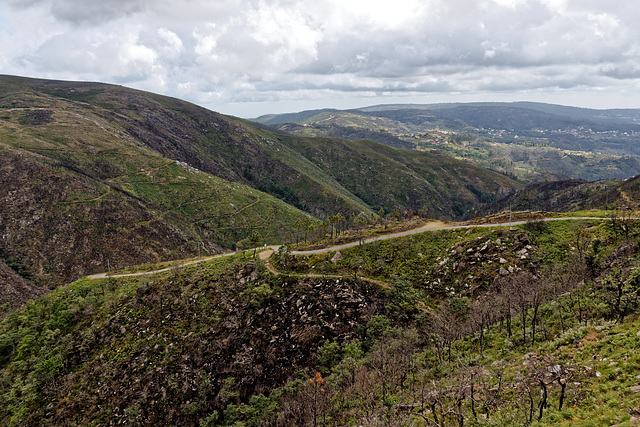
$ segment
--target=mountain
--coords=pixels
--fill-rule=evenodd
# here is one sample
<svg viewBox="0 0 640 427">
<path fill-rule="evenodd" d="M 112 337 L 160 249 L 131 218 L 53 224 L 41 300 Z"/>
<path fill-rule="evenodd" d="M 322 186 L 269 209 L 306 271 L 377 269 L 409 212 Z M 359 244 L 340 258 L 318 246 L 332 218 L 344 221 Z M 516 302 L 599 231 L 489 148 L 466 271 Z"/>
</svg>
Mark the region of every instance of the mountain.
<svg viewBox="0 0 640 427">
<path fill-rule="evenodd" d="M 400 146 L 398 140 L 422 150 L 435 149 L 526 181 L 538 181 L 573 178 L 586 180 L 623 179 L 640 173 L 640 160 L 637 141 L 640 136 L 640 110 L 595 110 L 547 104 L 520 102 L 507 103 L 431 104 L 425 105 L 405 104 L 380 105 L 352 110 L 318 110 L 291 114 L 263 116 L 255 120 L 297 135 L 331 136 L 339 132 L 343 137 L 351 139 L 369 139 L 393 146 Z"/>
<path fill-rule="evenodd" d="M 424 207 L 428 208 L 431 218 L 459 218 L 470 214 L 475 207 L 498 199 L 501 195 L 522 187 L 506 177 L 436 152 L 420 152 L 396 149 L 367 141 L 353 141 L 329 139 L 310 139 L 288 138 L 283 136 L 295 150 L 321 167 L 359 198 L 369 205 L 376 208 L 380 207 L 388 212 L 399 207 L 403 210 L 410 209 L 416 212 Z"/>
<path fill-rule="evenodd" d="M 444 425 L 632 425 L 639 418 L 640 230 L 631 210 L 607 212 L 609 218 L 543 220 L 529 213 L 527 223 L 485 227 L 443 227 L 392 239 L 379 239 L 331 252 L 297 254 L 285 243 L 277 250 L 245 251 L 184 266 L 167 260 L 226 250 L 249 242 L 288 243 L 298 222 L 318 222 L 336 213 L 365 213 L 376 222 L 371 229 L 383 234 L 390 222 L 372 214 L 380 208 L 399 216 L 410 209 L 427 209 L 431 217 L 473 216 L 489 206 L 530 202 L 559 209 L 623 203 L 630 207 L 640 199 L 640 179 L 594 183 L 575 180 L 526 187 L 505 176 L 433 151 L 403 150 L 364 140 L 301 137 L 206 110 L 183 101 L 110 85 L 0 77 L 0 318 L 0 425 L 188 425 L 213 426 Z M 75 278 L 111 268 L 123 271 L 103 278 Z"/>
<path fill-rule="evenodd" d="M 346 216 L 363 212 L 421 209 L 425 205 L 435 216 L 459 217 L 474 207 L 520 187 L 518 183 L 502 175 L 431 153 L 402 152 L 374 143 L 358 143 L 341 140 L 292 137 L 249 122 L 215 113 L 184 101 L 107 84 L 67 82 L 0 76 L 0 196 L 4 202 L 0 211 L 0 247 L 25 265 L 38 283 L 53 287 L 90 273 L 131 265 L 223 251 L 258 230 L 266 243 L 281 243 L 291 238 L 295 221 L 302 218 L 324 219 L 337 211 Z"/>
<path fill-rule="evenodd" d="M 585 219 L 578 221 L 531 222 L 520 226 L 431 231 L 407 237 L 365 244 L 333 254 L 295 256 L 282 250 L 266 262 L 243 253 L 152 275 L 76 281 L 32 302 L 0 323 L 0 422 L 7 425 L 219 425 L 225 426 L 412 425 L 437 418 L 440 425 L 474 424 L 479 425 L 554 425 L 584 420 L 586 425 L 609 425 L 625 421 L 638 405 L 640 299 L 638 291 L 639 237 L 635 226 L 626 238 L 607 221 Z"/>
</svg>

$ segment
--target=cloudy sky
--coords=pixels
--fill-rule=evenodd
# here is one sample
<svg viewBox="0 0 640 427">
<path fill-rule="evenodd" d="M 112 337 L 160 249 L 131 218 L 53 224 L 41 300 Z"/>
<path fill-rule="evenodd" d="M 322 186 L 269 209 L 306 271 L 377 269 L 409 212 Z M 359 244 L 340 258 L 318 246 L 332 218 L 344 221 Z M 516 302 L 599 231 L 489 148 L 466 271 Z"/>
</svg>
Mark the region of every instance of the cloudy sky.
<svg viewBox="0 0 640 427">
<path fill-rule="evenodd" d="M 640 2 L 634 0 L 168 0 L 0 0 L 0 73 L 55 79 L 109 82 L 183 98 L 219 112 L 252 118 L 265 113 L 329 107 L 346 108 L 386 103 L 411 103 L 529 100 L 597 108 L 640 107 Z"/>
</svg>

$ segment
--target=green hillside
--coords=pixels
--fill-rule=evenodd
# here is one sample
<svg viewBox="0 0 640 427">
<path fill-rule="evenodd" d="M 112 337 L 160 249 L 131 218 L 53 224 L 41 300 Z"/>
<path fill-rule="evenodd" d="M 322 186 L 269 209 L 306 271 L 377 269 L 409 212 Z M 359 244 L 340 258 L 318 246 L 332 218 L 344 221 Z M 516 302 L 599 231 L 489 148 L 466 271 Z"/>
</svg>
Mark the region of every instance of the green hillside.
<svg viewBox="0 0 640 427">
<path fill-rule="evenodd" d="M 329 174 L 350 191 L 370 206 L 376 209 L 383 208 L 387 213 L 396 208 L 411 209 L 416 212 L 424 207 L 428 208 L 431 218 L 458 218 L 471 215 L 473 207 L 492 202 L 520 187 L 509 178 L 435 152 L 422 152 L 394 149 L 386 146 L 365 141 L 350 141 L 335 139 L 301 139 L 282 136 L 282 139 Z"/>
<path fill-rule="evenodd" d="M 21 262 L 39 283 L 53 287 L 93 272 L 137 264 L 232 249 L 237 242 L 258 231 L 266 244 L 290 241 L 296 220 L 309 217 L 323 220 L 336 213 L 345 215 L 397 210 L 403 213 L 427 206 L 434 216 L 457 218 L 501 192 L 507 193 L 521 186 L 504 176 L 444 157 L 390 151 L 380 145 L 290 137 L 171 98 L 101 83 L 65 82 L 0 76 L 0 169 L 0 194 L 4 202 L 0 212 L 0 247 Z M 394 185 L 394 189 L 367 170 L 366 159 L 376 152 L 376 163 Z M 347 175 L 339 171 L 339 163 L 353 165 Z M 443 177 L 457 176 L 462 173 L 443 190 Z M 331 165 L 320 159 L 329 157 Z"/>
<path fill-rule="evenodd" d="M 572 178 L 587 180 L 623 179 L 640 174 L 640 158 L 636 143 L 640 130 L 638 123 L 639 110 L 594 110 L 525 102 L 519 103 L 486 103 L 417 105 L 411 104 L 383 105 L 350 110 L 320 110 L 259 117 L 256 121 L 274 126 L 288 133 L 305 136 L 343 137 L 349 139 L 370 139 L 387 145 L 424 150 L 437 150 L 484 167 L 510 175 L 522 181 L 533 182 Z"/>
<path fill-rule="evenodd" d="M 123 123 L 103 117 L 106 111 L 78 101 L 72 101 L 30 92 L 21 86 L 2 85 L 3 94 L 0 115 L 0 194 L 4 202 L 0 212 L 2 236 L 0 248 L 20 261 L 39 283 L 52 287 L 78 278 L 86 274 L 124 266 L 234 249 L 236 242 L 258 230 L 268 243 L 287 240 L 295 220 L 307 217 L 303 212 L 263 192 L 216 177 L 179 161 L 164 157 L 132 137 Z"/>
<path fill-rule="evenodd" d="M 627 236 L 607 222 L 587 220 L 526 224 L 518 228 L 444 230 L 360 246 L 342 252 L 342 259 L 332 260 L 333 254 L 298 257 L 281 250 L 271 261 L 283 274 L 273 275 L 260 260 L 241 254 L 146 277 L 78 281 L 32 302 L 0 324 L 0 421 L 12 425 L 71 425 L 135 424 L 287 426 L 326 425 L 559 425 L 630 425 L 634 409 L 640 406 L 638 344 L 640 294 L 636 271 L 639 260 L 638 229 L 634 224 Z"/>
</svg>

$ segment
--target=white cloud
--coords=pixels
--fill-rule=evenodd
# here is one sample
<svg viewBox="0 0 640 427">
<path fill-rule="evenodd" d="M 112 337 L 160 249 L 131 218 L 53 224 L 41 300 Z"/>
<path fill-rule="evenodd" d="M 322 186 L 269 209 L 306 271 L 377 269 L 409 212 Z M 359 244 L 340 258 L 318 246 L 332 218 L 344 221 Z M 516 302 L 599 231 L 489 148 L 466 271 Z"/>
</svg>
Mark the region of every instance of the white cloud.
<svg viewBox="0 0 640 427">
<path fill-rule="evenodd" d="M 181 38 L 174 32 L 170 30 L 164 28 L 160 28 L 157 32 L 158 36 L 166 43 L 164 46 L 160 46 L 159 48 L 162 52 L 163 56 L 167 58 L 175 58 L 182 52 L 184 47 Z"/>
<path fill-rule="evenodd" d="M 316 59 L 317 55 L 317 45 L 322 39 L 322 32 L 310 24 L 310 20 L 302 11 L 295 7 L 282 7 L 278 5 L 270 5 L 261 0 L 257 8 L 249 10 L 246 14 L 246 23 L 249 34 L 259 45 L 257 51 L 267 52 L 269 55 L 264 55 L 263 60 L 269 60 L 271 67 L 287 70 Z"/>
</svg>

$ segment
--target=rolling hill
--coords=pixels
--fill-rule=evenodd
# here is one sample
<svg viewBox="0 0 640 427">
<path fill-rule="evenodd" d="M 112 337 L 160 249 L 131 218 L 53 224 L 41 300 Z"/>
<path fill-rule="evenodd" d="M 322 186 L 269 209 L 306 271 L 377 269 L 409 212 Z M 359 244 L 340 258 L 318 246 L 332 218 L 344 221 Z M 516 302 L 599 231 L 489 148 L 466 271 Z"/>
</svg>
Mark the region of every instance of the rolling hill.
<svg viewBox="0 0 640 427">
<path fill-rule="evenodd" d="M 411 145 L 417 149 L 425 150 L 434 149 L 516 177 L 521 180 L 534 182 L 571 178 L 587 180 L 623 179 L 640 173 L 640 160 L 637 141 L 640 136 L 640 110 L 595 110 L 547 104 L 521 102 L 517 103 L 485 103 L 420 105 L 408 104 L 381 105 L 352 110 L 320 110 L 259 117 L 256 121 L 274 126 L 284 131 L 297 135 L 331 136 L 336 135 L 351 139 L 369 139 L 393 146 Z"/>
<path fill-rule="evenodd" d="M 95 271 L 234 248 L 236 243 L 258 230 L 265 242 L 279 243 L 289 239 L 296 219 L 308 217 L 323 219 L 338 211 L 346 216 L 363 212 L 421 209 L 425 205 L 436 217 L 460 217 L 473 208 L 521 186 L 508 178 L 440 155 L 392 150 L 377 143 L 359 143 L 335 139 L 296 138 L 175 99 L 106 84 L 51 81 L 0 75 L 0 196 L 4 202 L 0 211 L 0 247 L 23 264 L 40 283 L 55 286 Z"/>
</svg>

